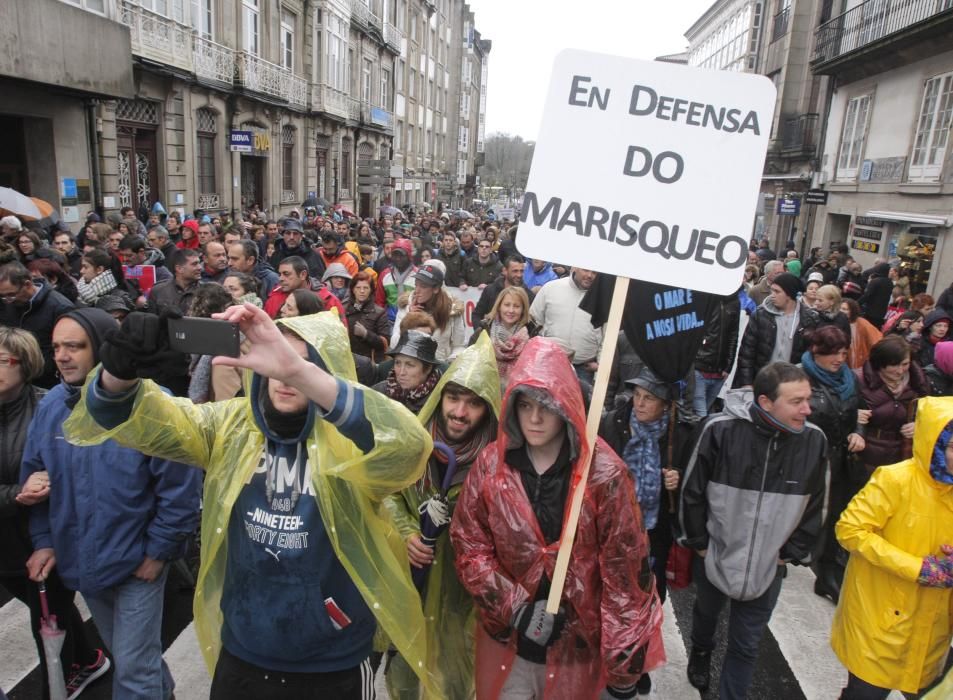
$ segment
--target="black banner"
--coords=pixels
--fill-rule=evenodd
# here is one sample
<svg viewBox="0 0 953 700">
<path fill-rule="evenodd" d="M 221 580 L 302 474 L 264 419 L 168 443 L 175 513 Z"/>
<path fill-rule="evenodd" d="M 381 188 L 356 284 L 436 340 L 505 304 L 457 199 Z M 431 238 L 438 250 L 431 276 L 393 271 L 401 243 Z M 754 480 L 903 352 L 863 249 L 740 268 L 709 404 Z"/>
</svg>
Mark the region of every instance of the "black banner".
<svg viewBox="0 0 953 700">
<path fill-rule="evenodd" d="M 629 286 L 621 327 L 641 360 L 657 375 L 666 382 L 673 383 L 686 378 L 705 335 L 706 321 L 713 305 L 718 303 L 719 297 L 712 294 L 631 279 Z M 615 280 L 613 275 L 600 274 L 579 307 L 592 314 L 592 325 L 598 327 L 603 326 L 608 317 Z"/>
</svg>

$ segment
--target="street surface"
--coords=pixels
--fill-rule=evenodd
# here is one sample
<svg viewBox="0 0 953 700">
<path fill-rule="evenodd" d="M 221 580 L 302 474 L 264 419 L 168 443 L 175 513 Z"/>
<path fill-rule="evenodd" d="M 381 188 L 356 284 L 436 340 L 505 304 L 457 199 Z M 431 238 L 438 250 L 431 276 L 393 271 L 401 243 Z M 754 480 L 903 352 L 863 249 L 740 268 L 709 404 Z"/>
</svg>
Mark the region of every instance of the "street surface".
<svg viewBox="0 0 953 700">
<path fill-rule="evenodd" d="M 817 700 L 837 698 L 847 674 L 829 647 L 828 638 L 834 607 L 830 602 L 813 595 L 813 574 L 803 567 L 788 567 L 789 572 L 767 633 L 762 642 L 758 665 L 749 700 Z M 176 680 L 176 700 L 203 700 L 207 698 L 210 682 L 201 657 L 191 621 L 192 591 L 185 586 L 177 571 L 172 570 L 166 592 L 166 606 L 162 634 L 165 657 Z M 0 593 L 0 685 L 12 700 L 33 700 L 40 697 L 39 678 L 35 648 L 28 630 L 29 620 L 25 606 Z M 692 594 L 690 588 L 675 593 L 665 607 L 664 636 L 669 663 L 652 676 L 658 698 L 684 699 L 700 697 L 685 678 L 688 637 L 690 631 Z M 82 694 L 84 700 L 108 700 L 110 696 L 110 673 Z M 714 654 L 712 688 L 717 689 L 717 674 L 724 652 L 723 644 Z M 386 698 L 380 674 L 378 680 L 379 698 Z M 706 698 L 715 700 L 717 691 L 707 693 Z M 902 695 L 893 693 L 890 700 L 902 700 Z M 89 612 L 82 606 L 85 618 Z"/>
</svg>

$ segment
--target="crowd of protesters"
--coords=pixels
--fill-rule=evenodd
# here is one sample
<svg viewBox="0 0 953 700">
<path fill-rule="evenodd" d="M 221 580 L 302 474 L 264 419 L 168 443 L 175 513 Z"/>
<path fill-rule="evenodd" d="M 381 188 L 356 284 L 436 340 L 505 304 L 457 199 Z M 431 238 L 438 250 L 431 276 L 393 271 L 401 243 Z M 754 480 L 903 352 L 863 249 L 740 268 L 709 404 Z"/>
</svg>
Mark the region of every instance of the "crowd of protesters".
<svg viewBox="0 0 953 700">
<path fill-rule="evenodd" d="M 866 271 L 840 247 L 802 259 L 753 244 L 740 289 L 712 303 L 692 371 L 675 385 L 661 380 L 622 334 L 608 339 L 580 306 L 599 274 L 519 255 L 516 225 L 481 216 L 392 211 L 364 220 L 341 208 L 307 208 L 274 222 L 253 209 L 237 217 L 167 213 L 159 204 L 141 221 L 129 207 L 103 221 L 92 212 L 76 237 L 63 225 L 41 232 L 11 216 L 0 220 L 0 523 L 0 583 L 28 605 L 42 663 L 36 581 L 42 581 L 69 641 L 61 654 L 71 698 L 113 667 L 113 697 L 171 698 L 175 683 L 161 655 L 162 592 L 170 563 L 181 557 L 203 521 L 195 610 L 197 635 L 212 677 L 212 698 L 373 698 L 373 675 L 383 663 L 393 698 L 632 698 L 652 692 L 651 672 L 666 662 L 660 630 L 670 556 L 678 547 L 689 553 L 695 593 L 687 680 L 707 690 L 720 611 L 729 604 L 728 651 L 719 677 L 721 698 L 744 698 L 789 564 L 813 568 L 816 594 L 837 604 L 831 644 L 848 671 L 843 699 L 885 698 L 891 689 L 920 693 L 943 676 L 953 629 L 953 290 L 913 296 L 902 268 L 882 260 Z M 239 358 L 187 355 L 169 349 L 167 319 L 182 316 L 228 319 L 242 330 Z M 589 459 L 593 462 L 558 614 L 545 609 L 573 484 Z M 605 341 L 617 345 L 597 442 L 586 437 L 586 411 Z M 91 646 L 73 600 L 82 592 L 109 652 Z M 460 295 L 473 288 L 480 297 L 468 312 Z"/>
</svg>

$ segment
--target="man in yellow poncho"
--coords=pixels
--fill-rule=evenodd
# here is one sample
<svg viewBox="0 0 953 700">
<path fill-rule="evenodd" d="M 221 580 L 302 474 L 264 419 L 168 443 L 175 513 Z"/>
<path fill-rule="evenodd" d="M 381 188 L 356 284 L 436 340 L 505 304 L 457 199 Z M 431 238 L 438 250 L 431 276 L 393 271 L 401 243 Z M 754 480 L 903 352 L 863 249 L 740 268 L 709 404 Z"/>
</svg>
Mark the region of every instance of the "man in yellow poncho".
<svg viewBox="0 0 953 700">
<path fill-rule="evenodd" d="M 435 449 L 423 478 L 413 485 L 386 499 L 384 503 L 406 545 L 411 564 L 419 570 L 429 566 L 423 587 L 424 611 L 428 626 L 428 667 L 436 673 L 440 700 L 466 700 L 474 695 L 473 607 L 471 598 L 458 580 L 454 566 L 454 557 L 447 529 L 439 536 L 433 549 L 421 539 L 421 512 L 427 508 L 429 500 L 440 492 L 448 468 L 447 458 Z M 435 440 L 450 447 L 456 458 L 456 466 L 447 495 L 451 514 L 462 484 L 471 465 L 482 450 L 495 437 L 500 406 L 499 378 L 493 347 L 485 333 L 477 343 L 460 354 L 444 374 L 417 417 Z M 402 657 L 394 657 L 388 672 L 388 689 L 393 700 L 416 700 L 420 695 L 419 684 Z"/>
<path fill-rule="evenodd" d="M 109 438 L 147 453 L 206 468 L 201 566 L 194 605 L 198 641 L 213 676 L 211 699 L 332 698 L 363 700 L 373 697 L 373 681 L 368 659 L 378 623 L 429 689 L 433 686 L 425 668 L 426 636 L 418 595 L 411 582 L 405 553 L 391 544 L 389 524 L 378 513 L 380 499 L 418 480 L 432 448 L 431 437 L 405 408 L 355 384 L 346 331 L 331 313 L 295 318 L 276 326 L 264 311 L 248 304 L 230 308 L 220 317 L 239 325 L 250 346 L 241 358 L 215 358 L 215 364 L 246 368 L 246 398 L 200 405 L 164 395 L 153 382 L 137 380 L 163 354 L 165 332 L 158 317 L 131 313 L 119 334 L 102 345 L 103 370 L 90 373 L 80 402 L 65 426 L 67 437 L 76 444 L 93 444 Z"/>
</svg>

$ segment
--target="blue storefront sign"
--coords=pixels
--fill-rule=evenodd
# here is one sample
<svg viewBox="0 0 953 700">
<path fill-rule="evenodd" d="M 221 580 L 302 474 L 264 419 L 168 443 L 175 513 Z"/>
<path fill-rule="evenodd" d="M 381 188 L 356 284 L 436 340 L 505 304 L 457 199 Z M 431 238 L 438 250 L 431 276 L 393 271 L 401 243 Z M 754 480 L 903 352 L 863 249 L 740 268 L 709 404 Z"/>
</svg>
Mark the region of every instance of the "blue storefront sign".
<svg viewBox="0 0 953 700">
<path fill-rule="evenodd" d="M 799 198 L 789 197 L 778 198 L 777 207 L 777 214 L 782 215 L 789 215 L 798 216 L 800 209 L 801 201 Z"/>
<path fill-rule="evenodd" d="M 230 151 L 249 153 L 253 152 L 253 131 L 230 130 Z"/>
</svg>

